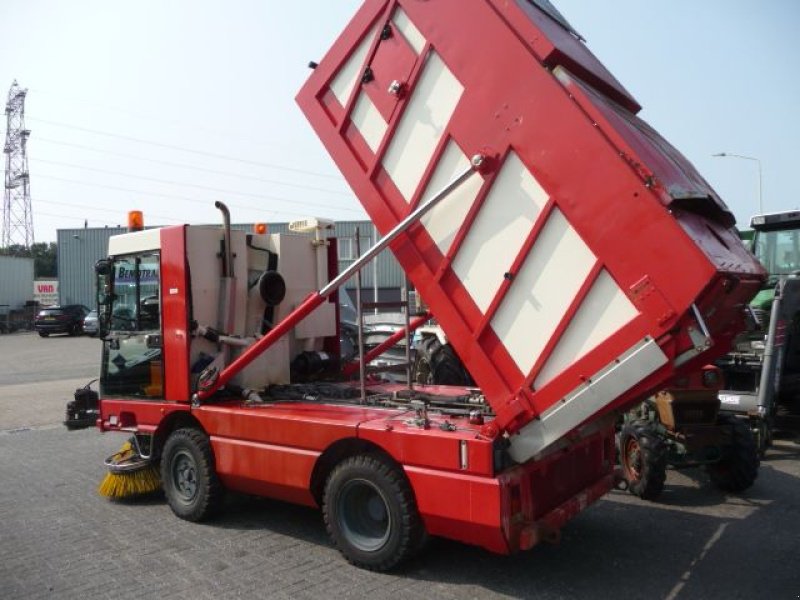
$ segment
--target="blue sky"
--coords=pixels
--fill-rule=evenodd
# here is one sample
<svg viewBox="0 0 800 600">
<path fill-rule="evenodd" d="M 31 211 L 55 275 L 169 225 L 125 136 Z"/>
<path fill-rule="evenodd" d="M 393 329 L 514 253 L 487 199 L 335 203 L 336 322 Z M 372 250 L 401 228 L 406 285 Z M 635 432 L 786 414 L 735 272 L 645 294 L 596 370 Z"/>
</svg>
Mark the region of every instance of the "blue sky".
<svg viewBox="0 0 800 600">
<path fill-rule="evenodd" d="M 315 214 L 340 219 L 361 218 L 365 215 L 293 101 L 306 76 L 308 60 L 319 59 L 360 4 L 358 0 L 326 2 L 143 0 L 122 3 L 103 0 L 3 0 L 0 4 L 0 93 L 3 97 L 14 78 L 29 89 L 26 126 L 32 130 L 29 147 L 36 241 L 55 240 L 55 228 L 123 224 L 128 209 L 142 209 L 149 224 L 217 221 L 213 200 L 222 199 L 231 205 L 236 222 L 286 220 Z M 800 3 L 793 0 L 606 0 L 553 0 L 591 48 L 645 107 L 641 114 L 695 164 L 730 206 L 742 225 L 758 210 L 756 163 L 710 155 L 723 152 L 759 157 L 763 168 L 763 201 L 767 212 L 800 207 L 796 140 L 800 138 L 800 125 L 795 115 L 800 102 Z"/>
</svg>

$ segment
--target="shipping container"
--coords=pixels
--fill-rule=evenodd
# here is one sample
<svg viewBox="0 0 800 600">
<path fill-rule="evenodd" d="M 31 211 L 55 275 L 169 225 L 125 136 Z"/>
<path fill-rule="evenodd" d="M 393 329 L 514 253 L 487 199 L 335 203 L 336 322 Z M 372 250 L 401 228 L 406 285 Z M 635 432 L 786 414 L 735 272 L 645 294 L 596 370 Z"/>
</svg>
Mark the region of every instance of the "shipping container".
<svg viewBox="0 0 800 600">
<path fill-rule="evenodd" d="M 22 258 L 6 256 L 0 256 L 0 314 L 4 315 L 10 310 L 15 310 L 23 308 L 26 302 L 32 301 L 34 289 L 34 260 L 30 258 Z"/>
<path fill-rule="evenodd" d="M 31 304 L 34 296 L 34 259 L 5 256 L 0 256 L 0 333 L 4 333 L 27 327 L 32 320 L 33 310 L 31 305 L 26 310 L 26 304 Z"/>
</svg>

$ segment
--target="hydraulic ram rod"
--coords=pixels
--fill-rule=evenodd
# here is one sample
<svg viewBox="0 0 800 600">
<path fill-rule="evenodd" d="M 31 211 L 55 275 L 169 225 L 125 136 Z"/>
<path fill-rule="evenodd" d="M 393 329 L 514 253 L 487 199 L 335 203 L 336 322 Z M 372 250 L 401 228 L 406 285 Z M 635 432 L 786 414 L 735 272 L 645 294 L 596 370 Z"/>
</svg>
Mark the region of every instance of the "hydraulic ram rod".
<svg viewBox="0 0 800 600">
<path fill-rule="evenodd" d="M 218 377 L 207 378 L 208 383 L 196 392 L 196 400 L 201 401 L 208 398 L 301 321 L 326 301 L 328 297 L 411 226 L 417 222 L 437 204 L 471 177 L 484 164 L 484 156 L 479 154 L 472 158 L 471 165 L 436 194 L 413 211 L 361 257 L 320 290 L 311 294 L 271 330 L 245 351 L 219 373 Z"/>
</svg>

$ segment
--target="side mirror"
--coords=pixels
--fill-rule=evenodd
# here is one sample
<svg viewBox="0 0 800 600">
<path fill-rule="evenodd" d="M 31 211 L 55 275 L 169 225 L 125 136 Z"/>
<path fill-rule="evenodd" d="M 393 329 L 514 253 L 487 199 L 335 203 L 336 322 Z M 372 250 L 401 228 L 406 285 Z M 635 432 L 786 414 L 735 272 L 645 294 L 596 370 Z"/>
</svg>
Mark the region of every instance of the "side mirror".
<svg viewBox="0 0 800 600">
<path fill-rule="evenodd" d="M 107 259 L 101 259 L 96 262 L 95 267 L 95 273 L 98 275 L 102 275 L 107 276 L 111 274 L 113 269 L 113 265 L 111 260 Z"/>
<path fill-rule="evenodd" d="M 110 318 L 113 299 L 112 285 L 113 269 L 113 262 L 108 259 L 101 259 L 95 264 L 96 286 L 96 296 L 98 316 L 98 332 L 100 337 L 103 338 L 108 334 L 110 327 Z"/>
</svg>

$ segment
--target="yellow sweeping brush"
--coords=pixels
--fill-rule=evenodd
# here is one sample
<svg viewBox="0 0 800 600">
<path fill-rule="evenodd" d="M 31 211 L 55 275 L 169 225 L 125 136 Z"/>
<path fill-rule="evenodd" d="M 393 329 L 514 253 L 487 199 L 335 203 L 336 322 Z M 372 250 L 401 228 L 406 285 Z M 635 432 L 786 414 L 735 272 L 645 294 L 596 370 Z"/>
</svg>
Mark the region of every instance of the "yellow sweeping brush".
<svg viewBox="0 0 800 600">
<path fill-rule="evenodd" d="M 123 499 L 155 492 L 161 488 L 161 482 L 158 467 L 148 459 L 142 456 L 137 447 L 135 438 L 131 438 L 118 451 L 105 460 L 108 472 L 98 488 L 98 493 L 103 496 L 114 499 Z"/>
</svg>

